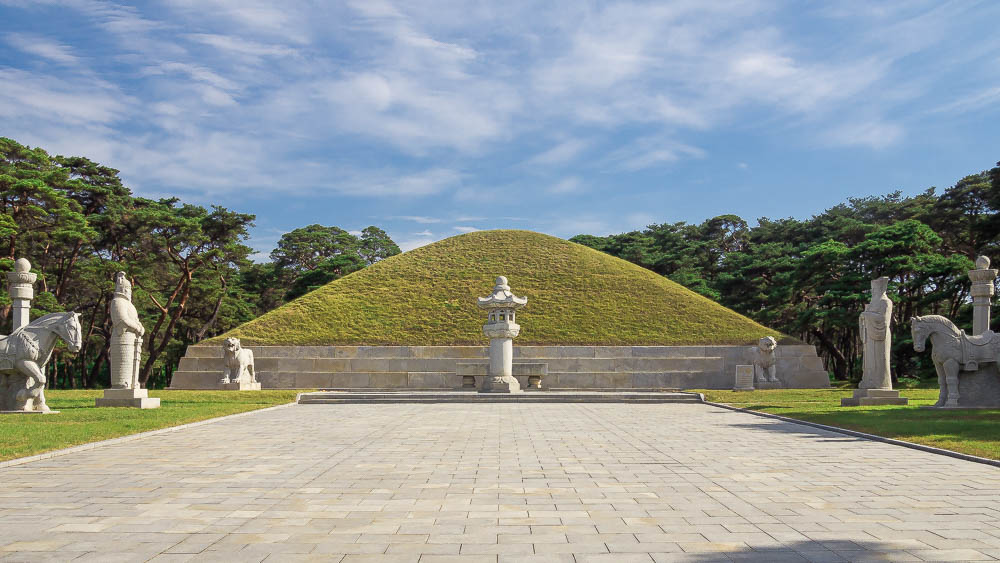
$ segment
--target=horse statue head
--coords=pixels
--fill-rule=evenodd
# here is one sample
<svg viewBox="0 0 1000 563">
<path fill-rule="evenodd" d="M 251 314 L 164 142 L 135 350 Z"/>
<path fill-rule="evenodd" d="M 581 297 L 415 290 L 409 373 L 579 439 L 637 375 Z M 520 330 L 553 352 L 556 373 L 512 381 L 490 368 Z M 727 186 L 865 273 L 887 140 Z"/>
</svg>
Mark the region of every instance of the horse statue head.
<svg viewBox="0 0 1000 563">
<path fill-rule="evenodd" d="M 956 327 L 951 321 L 944 317 L 939 315 L 928 315 L 922 316 L 911 317 L 910 321 L 911 325 L 911 333 L 914 350 L 918 352 L 925 351 L 927 338 L 934 334 L 941 334 L 957 341 L 962 335 L 961 330 Z"/>
<path fill-rule="evenodd" d="M 927 327 L 926 323 L 922 321 L 922 317 L 910 317 L 911 330 L 911 334 L 914 350 L 918 352 L 924 352 L 926 345 L 926 340 L 930 332 Z"/>
<path fill-rule="evenodd" d="M 72 312 L 63 312 L 61 313 L 54 313 L 38 318 L 22 329 L 33 328 L 37 328 L 46 329 L 52 332 L 65 342 L 69 351 L 74 354 L 78 352 L 82 349 L 82 329 L 79 321 L 80 313 Z"/>
</svg>

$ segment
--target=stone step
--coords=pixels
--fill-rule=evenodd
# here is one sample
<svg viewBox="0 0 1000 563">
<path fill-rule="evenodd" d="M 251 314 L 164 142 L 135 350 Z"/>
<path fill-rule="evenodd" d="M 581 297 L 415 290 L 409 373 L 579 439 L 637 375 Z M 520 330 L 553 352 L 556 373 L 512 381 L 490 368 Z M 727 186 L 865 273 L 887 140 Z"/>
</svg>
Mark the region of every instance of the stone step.
<svg viewBox="0 0 1000 563">
<path fill-rule="evenodd" d="M 587 391 L 529 391 L 511 394 L 499 393 L 481 393 L 465 391 L 418 391 L 396 392 L 364 392 L 351 390 L 342 392 L 332 392 L 328 391 L 300 394 L 297 403 L 302 404 L 391 403 L 559 403 L 564 402 L 587 403 L 699 403 L 703 402 L 701 395 L 696 393 L 667 392 Z"/>
</svg>

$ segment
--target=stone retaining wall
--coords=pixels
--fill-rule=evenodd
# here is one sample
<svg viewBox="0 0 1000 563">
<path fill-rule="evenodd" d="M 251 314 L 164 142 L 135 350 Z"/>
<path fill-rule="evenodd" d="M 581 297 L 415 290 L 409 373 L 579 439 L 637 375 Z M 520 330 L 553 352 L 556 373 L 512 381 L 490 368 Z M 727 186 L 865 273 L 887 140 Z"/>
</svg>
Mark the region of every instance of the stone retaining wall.
<svg viewBox="0 0 1000 563">
<path fill-rule="evenodd" d="M 257 376 L 264 388 L 281 389 L 337 388 L 354 389 L 458 389 L 462 387 L 462 373 L 475 368 L 468 365 L 488 361 L 488 346 L 249 346 L 254 353 Z M 752 364 L 752 346 L 514 346 L 514 370 L 524 386 L 528 373 L 519 373 L 518 363 L 546 364 L 541 385 L 543 389 L 684 389 L 696 388 L 729 389 L 733 387 L 736 364 Z M 777 373 L 785 388 L 823 388 L 829 386 L 829 379 L 813 345 L 782 345 L 776 351 Z M 222 345 L 190 345 L 172 379 L 170 389 L 216 389 L 223 370 Z"/>
</svg>

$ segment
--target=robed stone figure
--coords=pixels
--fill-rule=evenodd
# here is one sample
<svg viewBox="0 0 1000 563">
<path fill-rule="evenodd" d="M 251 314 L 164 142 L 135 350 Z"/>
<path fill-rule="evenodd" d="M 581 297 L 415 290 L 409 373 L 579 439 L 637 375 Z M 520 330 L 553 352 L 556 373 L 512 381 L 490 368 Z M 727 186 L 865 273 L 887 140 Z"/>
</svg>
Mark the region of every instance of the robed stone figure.
<svg viewBox="0 0 1000 563">
<path fill-rule="evenodd" d="M 893 305 L 887 295 L 888 277 L 881 277 L 871 281 L 872 296 L 871 301 L 860 315 L 859 320 L 861 338 L 863 342 L 863 376 L 858 389 L 892 389 L 889 363 L 890 355 L 891 335 L 889 331 Z"/>
<path fill-rule="evenodd" d="M 111 382 L 114 389 L 139 389 L 138 379 L 142 337 L 145 329 L 140 322 L 136 309 L 131 300 L 132 294 L 132 286 L 124 272 L 117 272 L 114 277 L 115 287 L 110 307 L 111 318 L 113 327 L 111 347 Z"/>
</svg>

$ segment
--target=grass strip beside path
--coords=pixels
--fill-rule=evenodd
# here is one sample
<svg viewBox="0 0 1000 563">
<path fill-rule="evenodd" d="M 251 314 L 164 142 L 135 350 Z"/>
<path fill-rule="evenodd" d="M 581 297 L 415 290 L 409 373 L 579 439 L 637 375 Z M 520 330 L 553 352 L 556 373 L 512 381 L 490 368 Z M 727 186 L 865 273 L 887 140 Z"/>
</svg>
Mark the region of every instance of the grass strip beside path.
<svg viewBox="0 0 1000 563">
<path fill-rule="evenodd" d="M 49 406 L 60 414 L 38 415 L 11 414 L 0 416 L 0 462 L 73 446 L 245 412 L 293 402 L 298 391 L 293 390 L 237 391 L 203 391 L 151 390 L 148 395 L 161 398 L 161 407 L 157 409 L 111 408 L 95 408 L 95 399 L 104 395 L 101 390 L 46 390 L 46 398 Z"/>
<path fill-rule="evenodd" d="M 938 396 L 938 389 L 901 389 L 901 395 L 910 399 L 908 406 L 840 407 L 840 398 L 852 396 L 852 389 L 792 389 L 788 390 L 760 390 L 748 392 L 738 392 L 722 390 L 697 390 L 709 401 L 862 432 L 992 459 L 1000 460 L 1000 409 L 923 409 L 918 407 L 935 404 Z"/>
</svg>

